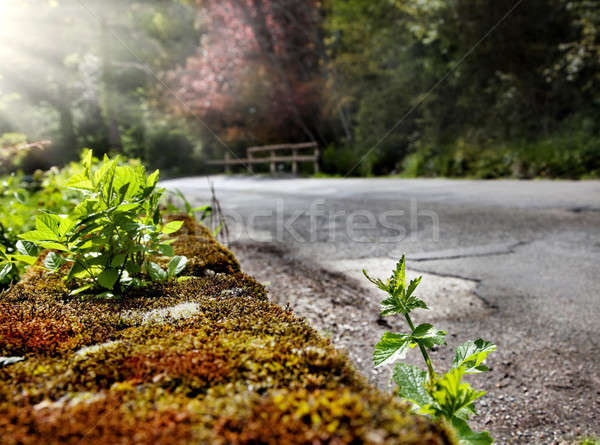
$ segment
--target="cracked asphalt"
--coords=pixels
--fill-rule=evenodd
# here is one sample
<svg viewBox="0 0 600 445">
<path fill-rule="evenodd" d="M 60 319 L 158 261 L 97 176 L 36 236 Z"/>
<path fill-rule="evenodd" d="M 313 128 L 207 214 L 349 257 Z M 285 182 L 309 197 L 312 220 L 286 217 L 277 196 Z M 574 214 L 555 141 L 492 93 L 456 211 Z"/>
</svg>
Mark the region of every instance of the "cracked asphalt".
<svg viewBox="0 0 600 445">
<path fill-rule="evenodd" d="M 462 278 L 476 282 L 475 293 L 489 310 L 479 316 L 458 313 L 438 319 L 435 324 L 449 332 L 449 347 L 478 336 L 497 342 L 499 351 L 490 357 L 492 372 L 474 382 L 490 392 L 480 405 L 479 425 L 492 431 L 500 443 L 564 443 L 583 434 L 600 434 L 600 342 L 597 331 L 600 326 L 600 181 L 486 181 L 434 179 L 276 179 L 220 176 L 210 178 L 229 222 L 234 246 L 277 246 L 282 261 L 291 261 L 308 271 L 306 281 L 315 280 L 324 264 L 354 260 L 396 259 L 406 252 L 410 269 L 440 276 Z M 180 188 L 193 204 L 206 202 L 210 196 L 207 178 L 196 177 L 164 181 L 166 188 Z M 377 294 L 366 292 L 360 284 L 361 277 L 348 276 L 349 285 L 367 304 L 356 309 L 362 324 L 377 324 L 377 315 L 360 312 L 376 310 Z M 243 265 L 256 259 L 257 264 L 249 269 L 259 274 L 266 257 L 253 249 L 254 255 L 242 255 Z M 437 354 L 440 366 L 451 358 L 447 351 Z M 290 279 L 276 273 L 277 267 L 269 268 L 274 279 Z M 284 285 L 274 287 L 273 293 L 291 292 Z M 352 341 L 340 342 L 352 355 Z M 370 345 L 366 338 L 359 344 Z M 329 310 L 316 304 L 320 311 Z"/>
</svg>

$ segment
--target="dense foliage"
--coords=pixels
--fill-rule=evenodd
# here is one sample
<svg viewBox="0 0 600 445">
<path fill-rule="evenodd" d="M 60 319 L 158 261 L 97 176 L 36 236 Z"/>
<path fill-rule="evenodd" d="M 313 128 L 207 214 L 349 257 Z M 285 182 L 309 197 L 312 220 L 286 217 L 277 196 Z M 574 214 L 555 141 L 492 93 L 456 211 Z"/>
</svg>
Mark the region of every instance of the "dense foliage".
<svg viewBox="0 0 600 445">
<path fill-rule="evenodd" d="M 0 69 L 0 133 L 26 133 L 31 140 L 52 139 L 51 158 L 56 163 L 73 157 L 75 146 L 91 146 L 97 154 L 113 151 L 140 158 L 170 175 L 201 172 L 203 159 L 222 156 L 226 149 L 241 154 L 247 145 L 315 140 L 324 148 L 323 169 L 333 174 L 386 174 L 497 177 L 586 177 L 600 174 L 599 110 L 600 64 L 600 3 L 588 0 L 536 0 L 517 2 L 506 0 L 395 0 L 377 3 L 358 0 L 242 0 L 90 1 L 86 10 L 77 0 L 42 1 L 33 20 L 30 0 L 18 0 L 0 24 L 0 41 L 22 41 L 22 45 L 0 45 L 0 57 L 12 61 Z M 35 156 L 20 163 L 29 170 L 49 160 Z M 17 33 L 24 22 L 29 25 L 27 35 Z M 45 45 L 50 34 L 54 42 L 52 52 Z"/>
<path fill-rule="evenodd" d="M 66 186 L 81 192 L 82 196 L 74 209 L 67 216 L 46 212 L 35 217 L 35 229 L 20 235 L 22 239 L 39 247 L 54 250 L 46 255 L 44 264 L 47 269 L 58 272 L 66 263 L 69 267 L 66 282 L 81 280 L 82 284 L 70 293 L 74 295 L 93 288 L 106 289 L 119 293 L 125 288 L 142 284 L 142 279 L 145 275 L 155 281 L 164 281 L 173 277 L 183 270 L 187 261 L 186 257 L 174 256 L 171 245 L 172 240 L 164 240 L 165 236 L 177 231 L 182 226 L 182 221 L 172 221 L 163 225 L 159 205 L 163 190 L 156 188 L 159 174 L 158 170 L 147 177 L 143 166 L 118 165 L 118 158 L 111 160 L 106 157 L 96 169 L 92 170 L 92 151 L 87 151 L 82 160 L 83 172 L 70 178 Z M 157 256 L 172 257 L 166 270 L 152 260 Z"/>
<path fill-rule="evenodd" d="M 136 160 L 106 158 L 101 162 L 93 156 L 91 150 L 84 150 L 81 162 L 73 162 L 61 170 L 39 171 L 30 178 L 17 174 L 4 177 L 0 186 L 3 211 L 0 216 L 0 284 L 5 286 L 18 280 L 26 265 L 35 263 L 38 255 L 45 249 L 52 250 L 43 256 L 45 267 L 52 272 L 64 271 L 66 281 L 72 286 L 72 294 L 103 289 L 112 294 L 143 284 L 144 280 L 165 281 L 180 273 L 186 266 L 187 258 L 173 255 L 171 234 L 181 227 L 181 221 L 162 221 L 161 210 L 166 204 L 162 197 L 164 190 L 157 188 L 158 170 L 146 177 L 145 168 Z M 190 217 L 198 210 L 202 219 L 211 212 L 208 206 L 192 208 L 183 195 L 179 192 L 179 200 L 183 202 Z M 177 207 L 168 204 L 169 211 L 178 211 Z"/>
<path fill-rule="evenodd" d="M 410 348 L 418 347 L 427 366 L 427 370 L 422 370 L 418 367 L 403 363 L 397 363 L 394 368 L 393 378 L 398 387 L 397 392 L 399 396 L 413 403 L 420 412 L 438 420 L 442 418 L 454 427 L 461 444 L 468 445 L 483 445 L 492 443 L 492 439 L 487 432 L 473 432 L 467 422 L 475 412 L 474 402 L 486 392 L 474 390 L 471 385 L 463 381 L 464 375 L 481 373 L 489 370 L 484 362 L 488 354 L 496 350 L 496 345 L 482 339 L 465 342 L 457 348 L 449 371 L 441 375 L 436 374 L 427 350 L 431 350 L 440 345 L 445 345 L 446 332 L 438 330 L 428 323 L 414 325 L 411 314 L 416 309 L 428 309 L 426 303 L 414 294 L 422 277 L 406 282 L 405 257 L 403 256 L 390 277 L 386 282 L 372 278 L 363 270 L 364 276 L 376 286 L 388 294 L 381 304 L 381 316 L 402 315 L 410 329 L 410 333 L 398 333 L 386 332 L 376 346 L 373 356 L 375 366 L 391 364 L 405 357 Z"/>
</svg>

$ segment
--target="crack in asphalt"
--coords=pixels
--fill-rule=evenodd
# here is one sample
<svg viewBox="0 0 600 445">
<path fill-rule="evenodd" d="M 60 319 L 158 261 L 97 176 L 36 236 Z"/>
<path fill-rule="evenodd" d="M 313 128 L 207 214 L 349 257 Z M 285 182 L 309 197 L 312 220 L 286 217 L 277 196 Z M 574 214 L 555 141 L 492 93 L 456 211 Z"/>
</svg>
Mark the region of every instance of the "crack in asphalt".
<svg viewBox="0 0 600 445">
<path fill-rule="evenodd" d="M 503 244 L 475 246 L 463 249 L 454 249 L 446 251 L 428 252 L 410 255 L 410 260 L 412 261 L 421 262 L 439 260 L 449 260 L 476 257 L 484 257 L 511 254 L 514 253 L 516 248 L 529 244 L 529 241 L 520 241 L 510 244 Z"/>
</svg>

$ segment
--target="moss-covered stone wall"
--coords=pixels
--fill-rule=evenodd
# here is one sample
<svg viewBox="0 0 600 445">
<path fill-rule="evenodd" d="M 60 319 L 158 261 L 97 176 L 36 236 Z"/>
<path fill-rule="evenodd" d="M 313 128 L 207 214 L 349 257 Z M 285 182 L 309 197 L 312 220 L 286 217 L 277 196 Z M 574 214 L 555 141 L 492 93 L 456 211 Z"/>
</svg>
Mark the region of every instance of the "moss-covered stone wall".
<svg viewBox="0 0 600 445">
<path fill-rule="evenodd" d="M 176 253 L 188 256 L 187 279 L 134 291 L 119 300 L 95 300 L 69 297 L 60 274 L 51 274 L 38 266 L 31 269 L 20 283 L 0 296 L 0 388 L 0 443 L 5 444 L 176 444 L 180 443 L 263 444 L 440 444 L 453 443 L 444 428 L 409 413 L 407 406 L 367 385 L 345 357 L 300 318 L 268 301 L 263 286 L 240 271 L 240 266 L 233 254 L 213 239 L 205 228 L 187 219 L 174 244 Z"/>
</svg>

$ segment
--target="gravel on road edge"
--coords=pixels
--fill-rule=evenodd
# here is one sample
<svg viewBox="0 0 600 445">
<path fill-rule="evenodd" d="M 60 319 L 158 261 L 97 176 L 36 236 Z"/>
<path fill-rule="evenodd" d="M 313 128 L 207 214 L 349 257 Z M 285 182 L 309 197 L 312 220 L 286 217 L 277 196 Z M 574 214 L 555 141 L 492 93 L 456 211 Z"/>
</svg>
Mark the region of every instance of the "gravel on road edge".
<svg viewBox="0 0 600 445">
<path fill-rule="evenodd" d="M 600 356 L 600 351 L 591 350 L 584 352 L 553 345 L 551 341 L 534 342 L 503 330 L 501 315 L 464 320 L 460 316 L 444 318 L 436 323 L 449 332 L 448 345 L 433 354 L 433 362 L 442 367 L 451 360 L 451 353 L 456 345 L 468 339 L 473 339 L 489 331 L 502 337 L 502 343 L 513 347 L 500 349 L 490 357 L 488 364 L 492 372 L 482 378 L 475 375 L 472 384 L 489 392 L 477 404 L 480 415 L 473 420 L 473 428 L 489 430 L 497 444 L 572 444 L 577 436 L 600 435 L 600 376 L 594 359 Z M 323 334 L 330 337 L 336 348 L 346 350 L 351 360 L 363 375 L 382 389 L 393 390 L 390 381 L 391 368 L 373 368 L 371 358 L 374 345 L 385 331 L 402 329 L 402 325 L 391 320 L 379 318 L 379 294 L 366 289 L 359 281 L 342 274 L 301 262 L 272 244 L 236 242 L 231 247 L 245 271 L 267 286 L 271 300 L 281 305 L 290 305 L 296 313 L 304 317 Z"/>
</svg>

